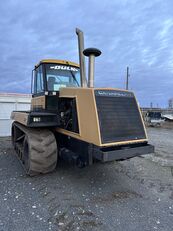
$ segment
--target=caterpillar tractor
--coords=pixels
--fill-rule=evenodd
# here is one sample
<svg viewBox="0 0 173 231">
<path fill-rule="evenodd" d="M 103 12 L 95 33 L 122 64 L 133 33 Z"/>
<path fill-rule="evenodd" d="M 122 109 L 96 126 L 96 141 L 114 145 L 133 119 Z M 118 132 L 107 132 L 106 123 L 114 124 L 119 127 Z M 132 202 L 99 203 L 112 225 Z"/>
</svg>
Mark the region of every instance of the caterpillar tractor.
<svg viewBox="0 0 173 231">
<path fill-rule="evenodd" d="M 82 30 L 76 29 L 76 33 L 78 37 L 79 57 L 80 65 L 70 61 L 48 59 L 40 61 L 35 67 L 32 73 L 32 94 L 31 107 L 30 111 L 13 111 L 10 118 L 14 121 L 12 125 L 12 143 L 19 159 L 21 162 L 26 172 L 29 176 L 50 172 L 54 170 L 60 158 L 74 163 L 80 167 L 91 165 L 96 161 L 106 162 L 115 160 L 120 161 L 140 155 L 154 152 L 154 147 L 148 143 L 148 139 L 139 107 L 133 92 L 125 90 L 112 88 L 94 88 L 94 78 L 95 58 L 101 54 L 101 51 L 95 48 L 84 49 L 84 39 Z M 88 78 L 86 78 L 85 61 L 85 56 L 89 57 L 88 72 Z"/>
</svg>

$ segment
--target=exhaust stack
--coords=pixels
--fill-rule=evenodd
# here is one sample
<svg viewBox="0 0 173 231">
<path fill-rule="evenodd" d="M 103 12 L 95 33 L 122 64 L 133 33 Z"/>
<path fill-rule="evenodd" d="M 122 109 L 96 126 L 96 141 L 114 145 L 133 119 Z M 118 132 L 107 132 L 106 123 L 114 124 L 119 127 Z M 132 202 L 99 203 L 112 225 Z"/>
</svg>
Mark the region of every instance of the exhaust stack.
<svg viewBox="0 0 173 231">
<path fill-rule="evenodd" d="M 87 87 L 86 73 L 85 64 L 85 58 L 83 54 L 84 46 L 84 38 L 83 33 L 80 29 L 76 28 L 76 33 L 78 37 L 78 41 L 79 55 L 80 70 L 81 86 L 83 87 Z"/>
<path fill-rule="evenodd" d="M 94 86 L 94 77 L 95 61 L 95 57 L 97 57 L 101 55 L 101 51 L 95 48 L 88 48 L 84 50 L 83 53 L 84 55 L 89 57 L 88 70 L 88 86 L 89 88 L 93 88 Z"/>
</svg>

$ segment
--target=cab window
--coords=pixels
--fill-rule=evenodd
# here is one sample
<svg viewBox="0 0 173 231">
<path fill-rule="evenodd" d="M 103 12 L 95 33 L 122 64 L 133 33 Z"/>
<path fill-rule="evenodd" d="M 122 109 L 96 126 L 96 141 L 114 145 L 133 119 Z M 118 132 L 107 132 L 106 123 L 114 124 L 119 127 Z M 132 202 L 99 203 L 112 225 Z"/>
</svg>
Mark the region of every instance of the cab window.
<svg viewBox="0 0 173 231">
<path fill-rule="evenodd" d="M 66 65 L 54 64 L 46 64 L 46 71 L 47 89 L 49 91 L 59 91 L 60 88 L 69 87 L 79 87 L 80 85 L 80 73 L 79 68 L 71 66 Z"/>
<path fill-rule="evenodd" d="M 42 65 L 38 67 L 35 71 L 35 93 L 37 94 L 43 92 L 44 92 L 44 85 L 43 76 Z"/>
</svg>

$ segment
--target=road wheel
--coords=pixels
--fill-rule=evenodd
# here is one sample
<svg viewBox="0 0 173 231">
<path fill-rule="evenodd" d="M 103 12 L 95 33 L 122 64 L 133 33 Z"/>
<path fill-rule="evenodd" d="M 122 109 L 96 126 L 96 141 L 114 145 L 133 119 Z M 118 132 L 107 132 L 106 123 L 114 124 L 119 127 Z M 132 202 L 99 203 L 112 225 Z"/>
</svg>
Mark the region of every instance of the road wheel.
<svg viewBox="0 0 173 231">
<path fill-rule="evenodd" d="M 40 129 L 36 130 L 31 130 L 25 134 L 25 137 L 23 145 L 23 156 L 22 158 L 26 172 L 29 175 L 36 175 L 40 173 L 47 173 L 52 171 L 55 169 L 57 162 L 57 147 L 56 140 L 54 135 L 51 131 L 44 129 Z"/>
</svg>

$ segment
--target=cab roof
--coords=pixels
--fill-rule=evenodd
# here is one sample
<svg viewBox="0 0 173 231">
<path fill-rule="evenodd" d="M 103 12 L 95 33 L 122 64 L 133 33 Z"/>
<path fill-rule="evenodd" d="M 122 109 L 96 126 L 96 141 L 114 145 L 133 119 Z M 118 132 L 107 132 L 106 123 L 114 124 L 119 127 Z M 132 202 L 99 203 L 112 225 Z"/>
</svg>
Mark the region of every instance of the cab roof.
<svg viewBox="0 0 173 231">
<path fill-rule="evenodd" d="M 41 60 L 35 67 L 37 67 L 41 64 L 46 63 L 50 63 L 61 64 L 68 65 L 76 67 L 78 67 L 80 66 L 76 63 L 70 61 L 64 60 L 50 59 L 43 59 L 45 60 Z"/>
</svg>

